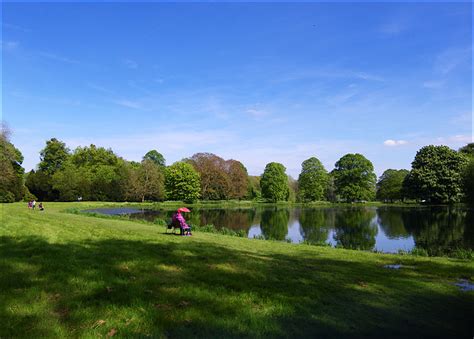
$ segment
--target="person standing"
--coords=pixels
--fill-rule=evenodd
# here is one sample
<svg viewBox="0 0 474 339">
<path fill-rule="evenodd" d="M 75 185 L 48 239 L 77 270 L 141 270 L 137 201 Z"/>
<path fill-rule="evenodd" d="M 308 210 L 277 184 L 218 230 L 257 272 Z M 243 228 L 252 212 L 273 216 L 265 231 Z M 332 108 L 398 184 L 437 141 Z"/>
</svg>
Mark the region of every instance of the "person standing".
<svg viewBox="0 0 474 339">
<path fill-rule="evenodd" d="M 34 211 L 36 206 L 36 202 L 34 199 L 32 202 L 32 208 Z"/>
</svg>

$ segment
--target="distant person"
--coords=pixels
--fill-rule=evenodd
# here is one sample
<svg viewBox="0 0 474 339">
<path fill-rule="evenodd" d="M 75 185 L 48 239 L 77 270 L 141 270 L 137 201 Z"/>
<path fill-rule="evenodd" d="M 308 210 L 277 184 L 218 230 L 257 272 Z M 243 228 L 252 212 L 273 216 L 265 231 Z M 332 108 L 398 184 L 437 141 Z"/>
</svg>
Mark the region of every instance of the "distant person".
<svg viewBox="0 0 474 339">
<path fill-rule="evenodd" d="M 43 203 L 41 201 L 38 206 L 38 207 L 40 211 L 44 211 Z"/>
<path fill-rule="evenodd" d="M 190 226 L 187 224 L 180 210 L 179 210 L 173 215 L 171 224 L 174 225 L 179 225 L 180 229 L 180 235 L 192 235 Z"/>
<path fill-rule="evenodd" d="M 34 199 L 32 202 L 32 208 L 34 211 L 36 206 L 36 202 Z"/>
<path fill-rule="evenodd" d="M 32 207 L 32 203 L 31 199 L 28 203 L 28 209 L 31 209 Z"/>
</svg>

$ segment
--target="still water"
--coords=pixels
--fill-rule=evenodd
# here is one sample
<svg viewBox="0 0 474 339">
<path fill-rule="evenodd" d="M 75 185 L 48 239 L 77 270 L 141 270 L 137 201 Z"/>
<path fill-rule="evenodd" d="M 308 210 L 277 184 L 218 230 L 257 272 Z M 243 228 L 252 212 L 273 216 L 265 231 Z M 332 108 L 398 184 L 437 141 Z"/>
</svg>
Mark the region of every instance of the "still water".
<svg viewBox="0 0 474 339">
<path fill-rule="evenodd" d="M 375 250 L 385 252 L 411 251 L 414 247 L 423 249 L 432 254 L 442 254 L 457 248 L 474 249 L 474 210 L 462 207 L 437 207 L 342 207 L 320 208 L 297 208 L 265 207 L 238 209 L 196 208 L 185 215 L 189 224 L 200 225 L 212 224 L 217 228 L 224 227 L 235 230 L 245 230 L 249 238 L 257 237 L 297 243 L 304 242 L 315 244 L 327 244 L 339 247 L 364 250 Z M 93 211 L 109 214 L 127 214 L 131 217 L 153 221 L 157 218 L 170 219 L 173 211 L 157 210 L 135 210 L 115 208 L 115 209 L 99 209 Z"/>
</svg>

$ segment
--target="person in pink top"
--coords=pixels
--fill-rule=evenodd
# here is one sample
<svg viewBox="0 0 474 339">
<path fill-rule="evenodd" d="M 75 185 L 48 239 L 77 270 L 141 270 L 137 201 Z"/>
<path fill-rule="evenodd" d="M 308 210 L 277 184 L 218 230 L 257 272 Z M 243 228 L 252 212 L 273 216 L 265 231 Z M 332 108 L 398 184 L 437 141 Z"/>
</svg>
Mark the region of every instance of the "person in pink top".
<svg viewBox="0 0 474 339">
<path fill-rule="evenodd" d="M 172 219 L 172 224 L 175 225 L 179 225 L 180 229 L 181 235 L 192 235 L 190 226 L 187 224 L 182 214 L 181 215 L 181 211 L 178 210 L 173 216 Z"/>
</svg>

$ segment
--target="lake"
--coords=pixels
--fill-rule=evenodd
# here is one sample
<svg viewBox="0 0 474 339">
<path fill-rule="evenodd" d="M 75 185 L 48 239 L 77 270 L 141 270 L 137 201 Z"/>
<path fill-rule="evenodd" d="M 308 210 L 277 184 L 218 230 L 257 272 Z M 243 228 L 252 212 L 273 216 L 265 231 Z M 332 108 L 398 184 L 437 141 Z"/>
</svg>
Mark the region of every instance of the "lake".
<svg viewBox="0 0 474 339">
<path fill-rule="evenodd" d="M 217 208 L 194 208 L 191 213 L 184 214 L 190 225 L 204 225 L 211 224 L 218 228 L 224 227 L 235 230 L 245 230 L 249 238 L 263 238 L 297 243 L 326 244 L 337 247 L 365 250 L 375 250 L 383 252 L 394 253 L 400 250 L 409 251 L 416 247 L 436 255 L 442 254 L 458 248 L 467 249 L 474 249 L 474 210 L 463 207 L 445 207 L 441 206 L 425 207 L 390 207 L 321 207 L 315 208 L 295 207 Z M 131 218 L 144 219 L 152 222 L 157 218 L 170 219 L 173 211 L 161 210 L 143 210 L 127 208 L 113 208 L 111 209 L 97 209 L 88 211 L 110 214 L 126 214 Z"/>
</svg>

